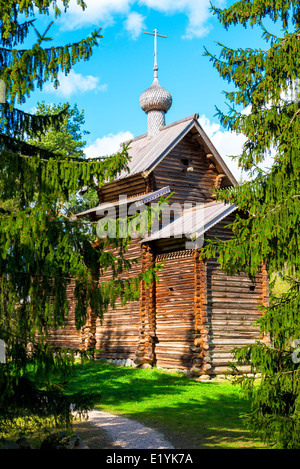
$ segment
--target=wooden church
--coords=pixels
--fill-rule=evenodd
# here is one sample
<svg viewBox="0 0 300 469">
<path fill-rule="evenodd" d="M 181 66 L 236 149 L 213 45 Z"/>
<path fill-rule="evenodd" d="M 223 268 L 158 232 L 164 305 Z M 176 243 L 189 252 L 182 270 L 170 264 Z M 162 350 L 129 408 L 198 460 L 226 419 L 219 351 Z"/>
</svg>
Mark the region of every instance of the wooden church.
<svg viewBox="0 0 300 469">
<path fill-rule="evenodd" d="M 101 188 L 99 206 L 82 213 L 77 214 L 77 218 L 87 217 L 92 221 L 98 220 L 108 207 L 120 208 L 120 195 L 127 197 L 127 203 L 144 206 L 166 194 L 171 194 L 170 203 L 183 208 L 164 226 L 153 231 L 146 237 L 133 239 L 128 254 L 130 258 L 139 257 L 139 261 L 128 275 L 133 276 L 145 269 L 152 263 L 163 263 L 164 268 L 158 272 L 159 281 L 146 288 L 142 283 L 139 300 L 123 306 L 119 303 L 105 314 L 102 323 L 91 314 L 87 323 L 80 333 L 75 329 L 72 300 L 68 327 L 53 333 L 51 339 L 57 345 L 78 348 L 93 346 L 100 351 L 97 357 L 133 366 L 156 367 L 186 371 L 203 379 L 228 373 L 234 347 L 253 343 L 260 338 L 258 329 L 252 325 L 261 315 L 260 305 L 268 302 L 268 277 L 264 266 L 253 281 L 243 274 L 232 276 L 222 272 L 216 259 L 202 260 L 199 256 L 199 247 L 191 241 L 196 236 L 204 242 L 210 238 L 228 239 L 231 235 L 227 225 L 233 220 L 237 207 L 224 204 L 215 200 L 212 189 L 233 186 L 238 183 L 218 152 L 201 127 L 197 113 L 165 126 L 165 116 L 172 103 L 172 96 L 158 83 L 156 57 L 155 53 L 154 82 L 140 97 L 140 105 L 147 115 L 148 124 L 146 133 L 133 139 L 130 145 L 129 173 L 121 173 L 117 179 Z M 108 272 L 100 281 L 105 281 L 109 276 Z"/>
</svg>

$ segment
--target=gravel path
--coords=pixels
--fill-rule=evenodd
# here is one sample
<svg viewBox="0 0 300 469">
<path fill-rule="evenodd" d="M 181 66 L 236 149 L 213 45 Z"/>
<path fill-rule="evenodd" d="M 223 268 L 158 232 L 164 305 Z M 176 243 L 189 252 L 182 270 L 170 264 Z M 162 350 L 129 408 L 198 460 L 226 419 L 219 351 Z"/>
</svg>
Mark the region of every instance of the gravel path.
<svg viewBox="0 0 300 469">
<path fill-rule="evenodd" d="M 103 428 L 105 430 L 116 446 L 126 449 L 173 449 L 174 447 L 165 439 L 163 435 L 156 431 L 132 420 L 119 416 L 100 411 L 94 410 L 89 413 L 89 421 L 96 426 Z"/>
</svg>

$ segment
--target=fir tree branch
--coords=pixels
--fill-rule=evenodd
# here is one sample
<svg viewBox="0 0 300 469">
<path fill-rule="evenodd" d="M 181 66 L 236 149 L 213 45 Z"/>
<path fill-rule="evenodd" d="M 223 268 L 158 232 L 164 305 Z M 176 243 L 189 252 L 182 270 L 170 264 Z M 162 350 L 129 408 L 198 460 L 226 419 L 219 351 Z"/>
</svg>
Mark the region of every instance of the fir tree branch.
<svg viewBox="0 0 300 469">
<path fill-rule="evenodd" d="M 88 162 L 92 164 L 98 164 L 107 160 L 107 157 L 85 158 L 80 157 L 71 155 L 66 158 L 50 151 L 31 144 L 25 142 L 9 136 L 5 134 L 0 133 L 0 148 L 9 150 L 16 153 L 19 158 L 30 158 L 31 156 L 35 156 L 42 162 L 46 163 L 51 159 L 56 159 L 58 163 L 71 162 L 75 164 L 85 164 Z M 124 147 L 123 151 L 127 151 L 128 147 Z"/>
<path fill-rule="evenodd" d="M 58 131 L 64 119 L 68 112 L 69 106 L 62 110 L 56 114 L 42 115 L 30 114 L 15 108 L 11 112 L 10 106 L 7 102 L 6 104 L 0 104 L 0 111 L 2 108 L 2 117 L 4 121 L 2 125 L 2 132 L 14 139 L 24 140 L 29 137 L 27 136 L 34 137 L 40 133 L 44 133 L 51 126 Z"/>
<path fill-rule="evenodd" d="M 62 71 L 67 75 L 73 66 L 80 60 L 87 60 L 91 57 L 93 47 L 98 46 L 98 40 L 103 37 L 100 33 L 101 28 L 95 30 L 90 37 L 74 43 L 50 48 L 42 48 L 39 44 L 35 44 L 32 49 L 14 50 L 0 49 L 0 63 L 2 63 L 2 70 L 0 66 L 0 74 L 2 79 L 7 83 L 13 82 L 13 86 L 7 89 L 8 98 L 12 103 L 18 95 L 18 101 L 22 104 L 25 100 L 25 96 L 29 96 L 30 92 L 34 90 L 34 83 L 37 82 L 37 88 L 42 90 L 44 82 L 51 78 L 56 88 L 59 86 L 58 76 L 58 72 Z"/>
<path fill-rule="evenodd" d="M 38 45 L 39 45 L 44 41 L 53 40 L 50 38 L 46 38 L 46 35 L 51 26 L 52 26 L 53 22 L 53 20 L 48 26 L 45 31 L 43 35 L 42 36 L 34 25 L 32 25 L 38 37 Z"/>
<path fill-rule="evenodd" d="M 15 23 L 11 29 L 8 37 L 5 37 L 4 30 L 4 26 L 3 21 L 0 21 L 0 29 L 1 33 L 0 42 L 3 47 L 10 49 L 18 44 L 23 43 L 27 36 L 30 28 L 37 19 L 32 20 L 23 22 L 22 24 Z"/>
</svg>

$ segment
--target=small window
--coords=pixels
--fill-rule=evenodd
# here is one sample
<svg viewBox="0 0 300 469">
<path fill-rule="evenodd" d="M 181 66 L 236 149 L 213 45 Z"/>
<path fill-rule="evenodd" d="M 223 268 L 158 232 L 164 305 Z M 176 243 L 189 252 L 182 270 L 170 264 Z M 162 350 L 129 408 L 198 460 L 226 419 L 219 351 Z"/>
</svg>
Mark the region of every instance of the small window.
<svg viewBox="0 0 300 469">
<path fill-rule="evenodd" d="M 255 291 L 255 285 L 251 285 L 249 288 L 251 292 Z"/>
<path fill-rule="evenodd" d="M 182 158 L 181 160 L 182 164 L 186 167 L 188 167 L 189 163 L 189 159 L 187 158 Z"/>
</svg>

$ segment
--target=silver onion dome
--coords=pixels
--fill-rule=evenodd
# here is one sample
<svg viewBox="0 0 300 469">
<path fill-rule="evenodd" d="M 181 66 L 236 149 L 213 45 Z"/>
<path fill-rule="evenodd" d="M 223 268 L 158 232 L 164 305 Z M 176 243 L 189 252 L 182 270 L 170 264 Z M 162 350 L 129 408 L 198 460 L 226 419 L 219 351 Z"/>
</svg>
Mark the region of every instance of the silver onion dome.
<svg viewBox="0 0 300 469">
<path fill-rule="evenodd" d="M 158 81 L 157 77 L 155 77 L 151 86 L 141 94 L 139 101 L 140 107 L 144 110 L 147 115 L 148 120 L 147 129 L 148 136 L 151 137 L 156 134 L 157 134 L 160 129 L 165 126 L 165 114 L 170 108 L 172 104 L 172 97 L 170 93 L 162 87 L 160 85 Z"/>
<path fill-rule="evenodd" d="M 165 113 L 169 110 L 172 104 L 172 97 L 170 93 L 162 87 L 160 85 L 157 78 L 155 78 L 151 86 L 140 95 L 139 103 L 143 111 L 144 111 L 148 114 L 149 111 L 161 111 Z"/>
</svg>

